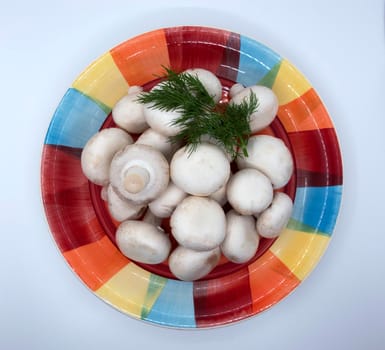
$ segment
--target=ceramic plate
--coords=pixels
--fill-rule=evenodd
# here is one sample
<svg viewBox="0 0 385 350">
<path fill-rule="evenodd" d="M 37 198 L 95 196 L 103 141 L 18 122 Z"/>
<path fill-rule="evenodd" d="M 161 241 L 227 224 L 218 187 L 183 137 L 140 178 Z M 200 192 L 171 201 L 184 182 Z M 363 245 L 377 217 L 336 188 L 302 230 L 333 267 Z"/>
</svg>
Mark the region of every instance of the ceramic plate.
<svg viewBox="0 0 385 350">
<path fill-rule="evenodd" d="M 326 249 L 333 231 L 340 204 L 342 188 L 342 164 L 336 132 L 325 107 L 314 89 L 302 74 L 287 60 L 257 41 L 230 31 L 203 27 L 175 27 L 152 31 L 130 39 L 105 53 L 94 62 L 75 80 L 62 99 L 49 126 L 43 151 L 41 180 L 43 201 L 51 232 L 66 261 L 88 288 L 104 301 L 130 316 L 155 324 L 179 328 L 196 328 L 220 326 L 251 317 L 274 305 L 297 287 L 313 269 Z M 163 65 L 178 71 L 193 67 L 205 68 L 215 73 L 225 86 L 222 98 L 226 99 L 229 86 L 236 81 L 245 85 L 260 84 L 273 88 L 279 100 L 278 118 L 263 132 L 281 137 L 291 150 L 295 163 L 295 170 L 291 180 L 284 190 L 294 199 L 294 211 L 288 224 L 277 240 L 263 240 L 255 257 L 248 264 L 236 265 L 222 259 L 219 266 L 205 279 L 193 282 L 183 282 L 173 278 L 166 263 L 152 266 L 134 263 L 123 256 L 115 245 L 114 233 L 117 223 L 111 219 L 100 196 L 100 188 L 89 183 L 82 173 L 80 165 L 80 154 L 87 140 L 100 129 L 112 125 L 110 114 L 112 107 L 127 91 L 129 85 L 141 85 L 147 88 L 153 84 L 155 77 L 163 74 Z M 162 224 L 167 230 L 168 224 L 166 219 Z"/>
</svg>

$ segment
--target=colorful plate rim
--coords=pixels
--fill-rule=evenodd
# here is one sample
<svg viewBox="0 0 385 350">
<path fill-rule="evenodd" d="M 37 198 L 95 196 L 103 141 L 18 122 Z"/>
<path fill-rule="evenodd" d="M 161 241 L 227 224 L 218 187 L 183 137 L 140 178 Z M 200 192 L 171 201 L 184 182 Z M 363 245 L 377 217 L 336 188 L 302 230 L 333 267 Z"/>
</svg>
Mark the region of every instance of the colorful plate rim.
<svg viewBox="0 0 385 350">
<path fill-rule="evenodd" d="M 222 326 L 256 315 L 280 301 L 298 286 L 314 268 L 328 246 L 339 210 L 342 193 L 342 161 L 337 136 L 331 119 L 319 96 L 304 76 L 287 60 L 256 40 L 224 29 L 195 26 L 183 26 L 157 29 L 134 37 L 106 52 L 84 70 L 64 95 L 52 118 L 44 142 L 41 167 L 41 186 L 43 203 L 49 226 L 57 246 L 71 268 L 90 290 L 113 307 L 135 318 L 163 326 L 179 328 L 198 328 Z M 259 84 L 272 88 L 279 98 L 278 118 L 286 131 L 295 160 L 296 178 L 294 209 L 291 219 L 282 234 L 260 258 L 232 274 L 204 281 L 186 282 L 165 278 L 149 272 L 124 257 L 106 235 L 96 216 L 90 194 L 89 185 L 80 169 L 80 154 L 87 140 L 100 128 L 114 105 L 126 92 L 129 85 L 144 85 L 162 73 L 162 65 L 178 70 L 194 67 L 205 68 L 226 79 L 246 85 Z"/>
</svg>

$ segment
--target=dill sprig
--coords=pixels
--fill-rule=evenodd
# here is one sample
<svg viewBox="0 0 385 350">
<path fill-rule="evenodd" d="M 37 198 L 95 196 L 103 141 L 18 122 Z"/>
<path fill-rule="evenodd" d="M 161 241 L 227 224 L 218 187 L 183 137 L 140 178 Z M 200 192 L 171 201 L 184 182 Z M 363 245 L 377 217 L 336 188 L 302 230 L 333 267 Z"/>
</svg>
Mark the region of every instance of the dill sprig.
<svg viewBox="0 0 385 350">
<path fill-rule="evenodd" d="M 178 111 L 182 114 L 172 122 L 172 125 L 177 125 L 181 127 L 181 131 L 176 135 L 169 138 L 171 142 L 181 142 L 186 143 L 189 152 L 193 152 L 202 141 L 202 137 L 207 136 L 213 140 L 234 158 L 241 154 L 247 157 L 247 142 L 251 132 L 249 123 L 251 114 L 256 111 L 258 105 L 258 101 L 254 93 L 251 91 L 249 98 L 244 100 L 240 105 L 229 104 L 222 110 L 216 104 L 213 98 L 207 91 L 199 79 L 194 75 L 187 73 L 177 73 L 168 68 L 165 68 L 166 74 L 163 81 L 154 89 L 149 92 L 143 93 L 139 96 L 138 101 L 147 104 L 152 108 L 167 111 Z"/>
</svg>

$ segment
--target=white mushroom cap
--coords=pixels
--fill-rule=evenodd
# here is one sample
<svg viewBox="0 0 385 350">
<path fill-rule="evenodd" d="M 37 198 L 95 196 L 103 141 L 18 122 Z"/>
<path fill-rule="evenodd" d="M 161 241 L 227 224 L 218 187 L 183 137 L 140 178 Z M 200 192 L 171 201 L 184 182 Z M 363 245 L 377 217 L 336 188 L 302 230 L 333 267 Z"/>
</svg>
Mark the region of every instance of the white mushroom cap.
<svg viewBox="0 0 385 350">
<path fill-rule="evenodd" d="M 243 263 L 251 259 L 256 254 L 259 244 L 259 237 L 256 230 L 254 217 L 252 216 L 241 215 L 231 209 L 226 215 L 227 223 L 226 236 L 221 246 L 222 253 L 231 261 L 235 263 Z"/>
<path fill-rule="evenodd" d="M 208 251 L 195 251 L 179 245 L 170 255 L 169 260 L 169 267 L 172 273 L 178 278 L 185 281 L 193 281 L 202 278 L 212 271 L 219 261 L 221 256 L 219 247 Z"/>
<path fill-rule="evenodd" d="M 115 123 L 121 128 L 131 133 L 140 133 L 148 128 L 144 115 L 144 111 L 143 104 L 137 101 L 139 95 L 142 91 L 142 88 L 138 86 L 133 86 L 128 89 L 128 94 L 119 100 L 115 105 L 112 110 L 112 117 Z"/>
<path fill-rule="evenodd" d="M 275 189 L 285 186 L 288 182 L 293 172 L 293 160 L 289 150 L 281 139 L 267 135 L 257 135 L 249 138 L 247 146 L 248 157 L 238 157 L 236 161 L 239 168 L 255 168 L 262 172 L 269 177 Z"/>
<path fill-rule="evenodd" d="M 184 191 L 190 194 L 200 196 L 206 196 L 215 192 L 223 186 L 227 181 L 230 175 L 230 163 L 223 151 L 216 146 L 209 143 L 203 142 L 191 153 L 184 147 L 178 150 L 174 155 L 171 161 L 170 166 L 171 179 L 176 185 Z"/>
<path fill-rule="evenodd" d="M 232 85 L 229 91 L 229 96 L 232 98 L 237 94 L 246 88 L 240 83 L 235 83 L 237 84 Z"/>
<path fill-rule="evenodd" d="M 205 250 L 210 250 L 220 245 L 225 238 L 226 220 L 225 214 L 221 206 L 215 201 L 209 198 L 201 197 L 189 196 L 182 201 L 176 208 L 171 216 L 170 223 L 173 235 L 179 244 L 191 249 L 202 251 Z"/>
<path fill-rule="evenodd" d="M 120 222 L 130 219 L 136 219 L 140 217 L 143 212 L 144 206 L 142 205 L 136 205 L 120 197 L 115 191 L 110 184 L 107 189 L 107 194 L 108 206 L 110 214 L 114 219 Z"/>
<path fill-rule="evenodd" d="M 92 182 L 98 185 L 104 186 L 109 183 L 109 176 L 110 164 L 113 157 L 118 151 L 133 142 L 132 137 L 124 131 L 118 128 L 108 128 L 100 131 L 91 137 L 86 144 L 81 155 L 81 165 L 84 175 Z"/>
<path fill-rule="evenodd" d="M 180 189 L 174 184 L 170 181 L 167 189 L 163 192 L 153 201 L 149 203 L 149 207 L 152 213 L 158 217 L 163 218 L 170 217 L 170 216 L 176 207 L 187 195 L 185 192 Z"/>
<path fill-rule="evenodd" d="M 116 232 L 116 242 L 118 247 L 123 254 L 130 259 L 140 262 L 150 264 L 157 264 L 166 260 L 171 249 L 171 243 L 169 237 L 160 229 L 148 223 L 142 221 L 128 220 L 120 224 Z"/>
<path fill-rule="evenodd" d="M 157 197 L 167 188 L 169 180 L 169 165 L 162 153 L 150 146 L 133 144 L 126 147 L 117 153 L 111 162 L 110 177 L 111 184 L 117 193 L 127 199 L 136 204 L 146 204 L 153 200 Z"/>
<path fill-rule="evenodd" d="M 289 196 L 284 193 L 276 192 L 270 207 L 263 211 L 258 218 L 256 226 L 258 233 L 262 236 L 268 238 L 274 238 L 278 236 L 287 224 L 290 218 L 292 212 L 293 206 L 292 200 Z"/>
<path fill-rule="evenodd" d="M 276 116 L 278 109 L 278 99 L 274 92 L 270 89 L 264 86 L 255 85 L 255 86 L 248 87 L 242 90 L 238 93 L 234 95 L 230 102 L 236 104 L 240 104 L 244 101 L 247 100 L 248 102 L 251 90 L 255 94 L 258 100 L 258 106 L 256 111 L 250 115 L 250 128 L 252 132 L 256 132 L 261 130 L 268 126 L 272 122 Z"/>
<path fill-rule="evenodd" d="M 173 125 L 173 122 L 177 119 L 181 117 L 181 112 L 177 110 L 171 111 L 167 111 L 158 109 L 153 107 L 153 104 L 149 103 L 143 105 L 145 119 L 148 125 L 157 132 L 162 134 L 166 136 L 175 136 L 180 132 L 182 128 L 177 125 Z M 152 90 L 156 89 L 161 87 L 162 82 L 153 87 Z"/>
<path fill-rule="evenodd" d="M 213 100 L 217 103 L 219 102 L 222 96 L 222 85 L 220 81 L 216 75 L 209 71 L 205 69 L 199 68 L 191 68 L 193 69 L 188 69 L 183 72 L 188 74 L 196 76 L 200 81 L 207 91 L 213 98 Z"/>
<path fill-rule="evenodd" d="M 211 196 L 208 197 L 218 202 L 222 207 L 227 201 L 227 194 L 226 196 L 227 188 L 227 183 L 224 185 L 215 192 L 209 195 Z"/>
<path fill-rule="evenodd" d="M 239 171 L 232 176 L 229 181 L 227 187 L 227 198 L 232 207 L 239 213 L 245 215 L 252 215 L 261 212 L 269 206 L 273 197 L 273 190 L 271 182 L 264 174 L 257 170 L 248 168 Z"/>
<path fill-rule="evenodd" d="M 229 161 L 230 162 L 234 160 L 232 155 L 226 151 L 226 150 L 216 139 L 211 136 L 207 134 L 205 134 L 200 137 L 200 142 L 203 143 L 203 142 L 212 144 L 216 146 L 222 150 L 226 156 Z M 238 150 L 237 149 L 237 147 L 235 144 L 234 146 L 234 151 Z"/>
<path fill-rule="evenodd" d="M 169 137 L 165 136 L 165 135 L 158 132 L 151 128 L 149 128 L 141 134 L 137 140 L 136 139 L 136 144 L 141 144 L 151 146 L 159 151 L 165 156 L 167 160 L 170 160 L 172 156 L 175 152 L 178 147 L 178 145 L 171 143 Z"/>
<path fill-rule="evenodd" d="M 108 199 L 107 195 L 108 187 L 110 185 L 107 185 L 103 186 L 100 192 L 100 196 L 103 201 L 107 201 L 108 200 L 107 197 Z"/>
<path fill-rule="evenodd" d="M 144 112 L 146 120 L 148 124 L 152 128 L 160 133 L 164 134 L 166 136 L 175 136 L 181 131 L 181 127 L 176 125 L 171 124 L 182 115 L 179 111 L 166 111 L 157 109 L 153 109 L 148 105 L 144 105 Z"/>
<path fill-rule="evenodd" d="M 146 222 L 153 225 L 157 227 L 160 226 L 161 226 L 162 220 L 163 219 L 156 216 L 152 213 L 150 209 L 147 209 L 142 219 L 142 221 Z"/>
</svg>

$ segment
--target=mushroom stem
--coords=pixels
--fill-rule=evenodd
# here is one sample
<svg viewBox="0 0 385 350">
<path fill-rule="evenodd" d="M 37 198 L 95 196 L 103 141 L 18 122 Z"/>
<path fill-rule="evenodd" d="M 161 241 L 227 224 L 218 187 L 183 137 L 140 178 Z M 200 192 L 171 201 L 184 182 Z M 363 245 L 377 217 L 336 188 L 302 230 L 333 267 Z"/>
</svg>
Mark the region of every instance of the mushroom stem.
<svg viewBox="0 0 385 350">
<path fill-rule="evenodd" d="M 125 171 L 124 176 L 124 187 L 127 192 L 136 194 L 143 190 L 146 187 L 150 180 L 150 175 L 147 169 L 137 166 L 132 166 Z"/>
<path fill-rule="evenodd" d="M 112 160 L 110 170 L 110 182 L 116 192 L 124 198 L 138 205 L 147 204 L 152 201 L 158 196 L 167 188 L 169 181 L 169 165 L 166 159 L 161 152 L 147 145 L 134 144 L 126 147 L 116 153 Z"/>
</svg>

